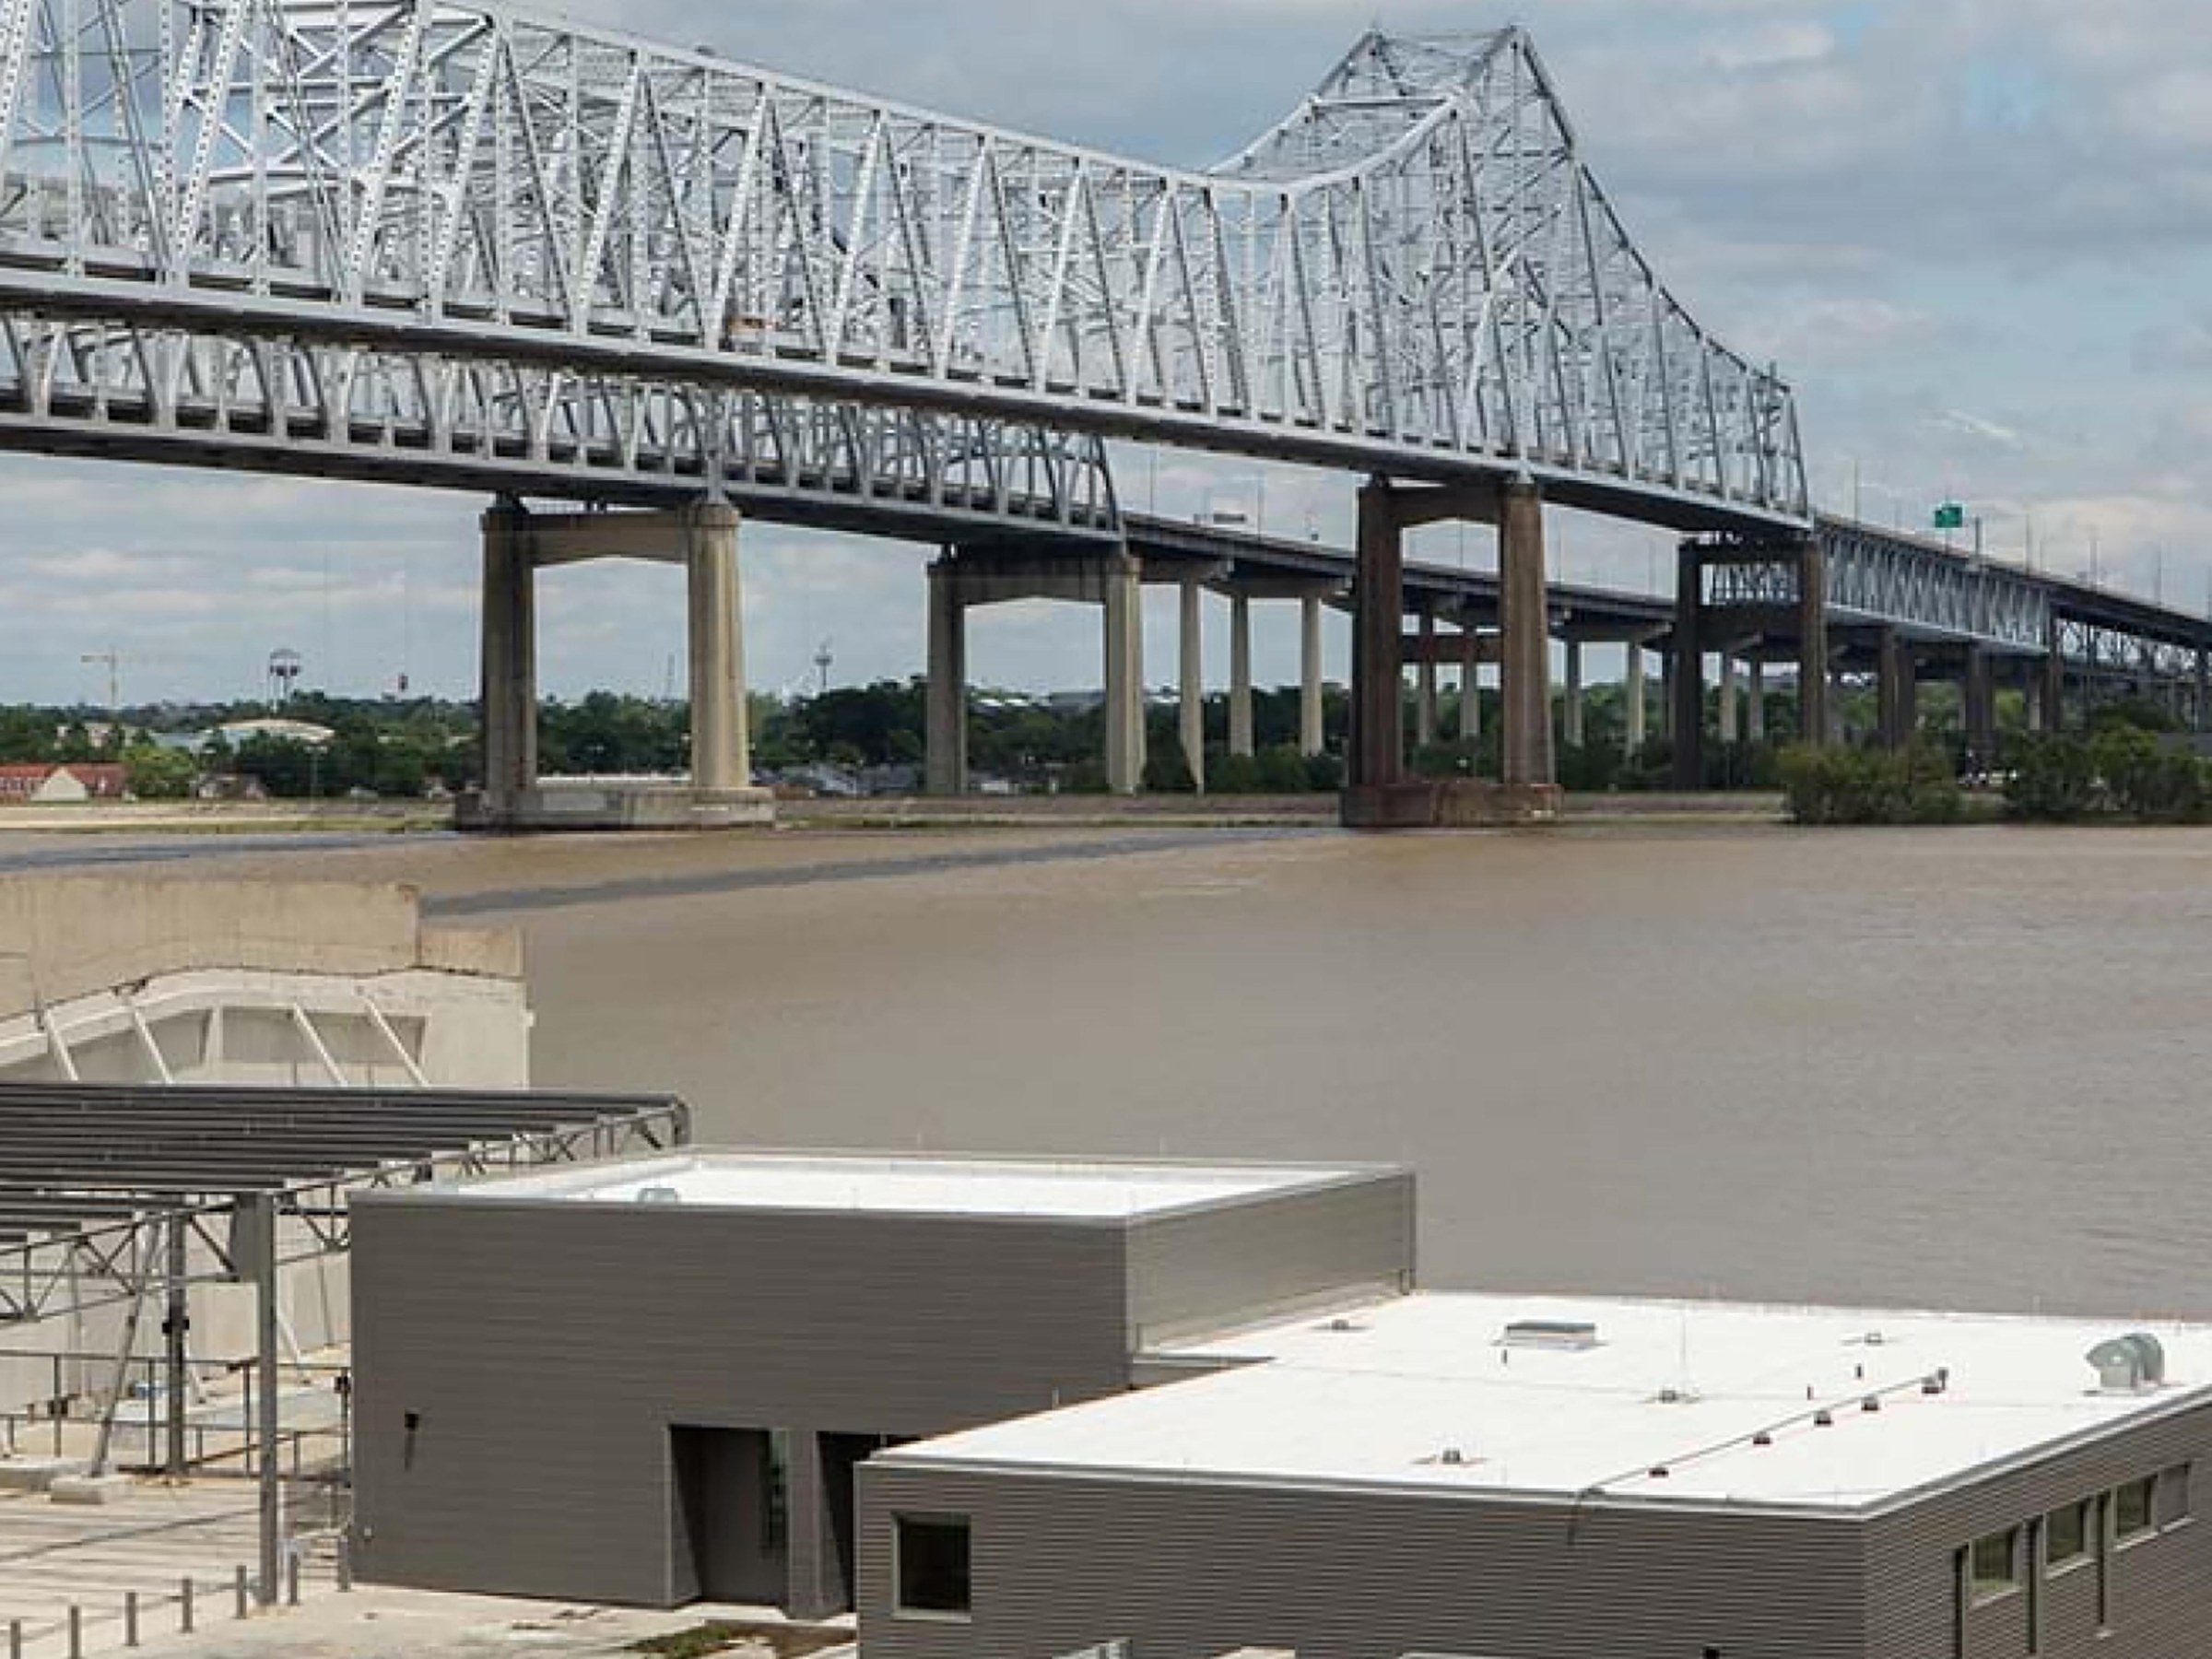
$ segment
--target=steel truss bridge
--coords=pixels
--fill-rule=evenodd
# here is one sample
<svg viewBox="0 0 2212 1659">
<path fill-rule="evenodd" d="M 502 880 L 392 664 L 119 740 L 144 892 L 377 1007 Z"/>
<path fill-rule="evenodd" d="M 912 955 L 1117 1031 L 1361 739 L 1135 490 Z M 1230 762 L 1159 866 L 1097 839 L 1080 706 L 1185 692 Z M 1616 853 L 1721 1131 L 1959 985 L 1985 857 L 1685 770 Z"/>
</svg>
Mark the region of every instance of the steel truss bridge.
<svg viewBox="0 0 2212 1659">
<path fill-rule="evenodd" d="M 1830 614 L 2021 653 L 2180 674 L 2207 641 L 2194 620 L 1814 515 L 1790 387 L 1706 332 L 1660 280 L 1588 169 L 1553 81 L 1521 29 L 1414 40 L 1369 31 L 1284 121 L 1211 171 L 1182 171 L 1012 133 L 507 7 L 436 0 L 0 0 L 0 446 L 659 506 L 723 493 L 750 515 L 937 542 L 1124 543 L 1105 445 L 1112 438 L 1301 462 L 1442 485 L 1534 481 L 1547 500 L 1757 547 L 1820 542 Z M 1794 565 L 1745 559 L 1715 567 L 1712 603 L 1787 603 Z"/>
</svg>

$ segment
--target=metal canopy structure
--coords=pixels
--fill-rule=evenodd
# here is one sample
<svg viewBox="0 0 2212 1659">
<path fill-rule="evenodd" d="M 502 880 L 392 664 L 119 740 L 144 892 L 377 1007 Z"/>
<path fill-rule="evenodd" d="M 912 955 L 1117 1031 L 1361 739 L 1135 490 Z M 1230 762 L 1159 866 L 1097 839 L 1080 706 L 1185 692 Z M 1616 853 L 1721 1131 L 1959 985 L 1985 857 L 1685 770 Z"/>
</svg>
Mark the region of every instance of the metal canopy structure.
<svg viewBox="0 0 2212 1659">
<path fill-rule="evenodd" d="M 688 1140 L 688 1110 L 674 1098 L 413 1090 L 109 1087 L 75 1084 L 0 1084 L 0 1324 L 40 1319 L 65 1300 L 76 1310 L 141 1294 L 159 1253 L 142 1248 L 147 1230 L 187 1227 L 221 1273 L 238 1277 L 227 1227 L 210 1225 L 263 1198 L 301 1227 L 302 1253 L 344 1250 L 348 1192 L 670 1148 Z"/>
<path fill-rule="evenodd" d="M 1080 526 L 1105 510 L 1097 450 L 1051 434 L 1123 438 L 1439 480 L 1533 476 L 1573 503 L 1688 529 L 1787 529 L 1808 520 L 1805 469 L 1790 388 L 1705 332 L 1661 281 L 1593 177 L 1551 79 L 1524 31 L 1412 39 L 1369 31 L 1287 120 L 1211 172 L 1163 168 L 940 115 L 508 6 L 423 0 L 0 0 L 0 441 L 171 450 L 210 463 L 352 469 L 412 451 L 426 481 L 542 477 L 559 494 L 689 486 L 851 496 L 882 477 L 885 528 L 916 489 L 990 512 L 993 476 L 1034 474 L 1022 515 Z M 953 441 L 870 407 L 982 424 Z M 936 488 L 943 459 L 981 453 L 959 490 Z"/>
</svg>

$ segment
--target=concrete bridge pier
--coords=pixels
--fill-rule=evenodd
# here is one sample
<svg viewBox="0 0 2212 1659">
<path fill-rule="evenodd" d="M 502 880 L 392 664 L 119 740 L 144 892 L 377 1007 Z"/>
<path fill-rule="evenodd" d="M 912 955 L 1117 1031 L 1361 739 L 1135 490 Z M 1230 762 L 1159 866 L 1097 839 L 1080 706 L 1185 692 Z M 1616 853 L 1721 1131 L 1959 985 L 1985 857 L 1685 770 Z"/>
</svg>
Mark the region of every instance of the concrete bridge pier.
<svg viewBox="0 0 2212 1659">
<path fill-rule="evenodd" d="M 1983 647 L 1971 645 L 1966 649 L 1962 697 L 1966 748 L 1977 764 L 1985 768 L 1994 760 L 1998 747 L 1995 664 L 1990 653 Z"/>
<path fill-rule="evenodd" d="M 1879 736 L 1884 747 L 1895 751 L 1909 748 L 1916 737 L 1918 724 L 1917 693 L 1917 662 L 1912 646 L 1896 628 L 1887 627 L 1880 630 L 1877 647 L 1877 700 Z"/>
<path fill-rule="evenodd" d="M 1718 655 L 1719 677 L 1717 720 L 1717 736 L 1723 747 L 1733 747 L 1740 741 L 1738 657 L 1733 649 L 1724 648 Z"/>
<path fill-rule="evenodd" d="M 1630 640 L 1624 644 L 1624 752 L 1630 757 L 1641 753 L 1647 740 L 1648 725 L 1646 706 L 1645 648 L 1641 640 Z"/>
<path fill-rule="evenodd" d="M 1747 677 L 1745 735 L 1746 740 L 1754 745 L 1764 744 L 1767 735 L 1765 663 L 1763 655 L 1755 651 L 1747 659 Z"/>
<path fill-rule="evenodd" d="M 1704 787 L 1704 742 L 1705 558 L 1703 548 L 1694 543 L 1684 543 L 1678 553 L 1676 622 L 1668 665 L 1671 671 L 1666 701 L 1670 718 L 1669 734 L 1672 744 L 1672 782 L 1677 790 L 1695 791 Z"/>
<path fill-rule="evenodd" d="M 971 607 L 1036 599 L 1099 605 L 1103 614 L 1104 761 L 1109 791 L 1131 795 L 1141 790 L 1146 757 L 1140 561 L 1119 547 L 1101 552 L 1041 553 L 990 547 L 948 547 L 929 569 L 929 653 L 925 714 L 925 784 L 932 795 L 964 794 L 970 784 L 968 759 L 966 614 Z"/>
<path fill-rule="evenodd" d="M 1480 666 L 1484 654 L 1480 634 L 1470 625 L 1463 636 L 1461 660 L 1460 700 L 1457 712 L 1457 736 L 1471 751 L 1480 743 L 1482 732 Z"/>
<path fill-rule="evenodd" d="M 671 512 L 533 513 L 504 498 L 482 517 L 484 594 L 480 669 L 485 766 L 483 786 L 460 801 L 455 819 L 465 830 L 594 830 L 721 828 L 772 821 L 772 797 L 752 786 L 742 642 L 737 512 L 725 502 L 707 500 Z M 546 788 L 537 773 L 535 574 L 540 569 L 606 559 L 632 559 L 681 564 L 687 570 L 687 651 L 690 677 L 692 768 L 688 784 L 597 784 L 587 780 Z"/>
<path fill-rule="evenodd" d="M 1323 598 L 1317 594 L 1309 593 L 1300 596 L 1301 645 L 1300 661 L 1300 746 L 1302 754 L 1309 759 L 1324 754 L 1325 747 L 1325 712 L 1324 697 L 1323 639 Z"/>
<path fill-rule="evenodd" d="M 1557 786 L 1549 679 L 1549 621 L 1543 496 L 1532 479 L 1509 480 L 1500 492 L 1500 532 L 1502 729 L 1502 782 L 1506 789 L 1554 790 Z"/>
<path fill-rule="evenodd" d="M 1424 606 L 1418 618 L 1419 649 L 1416 662 L 1416 747 L 1428 749 L 1439 743 L 1441 709 L 1437 656 L 1437 622 L 1434 610 Z"/>
<path fill-rule="evenodd" d="M 1378 477 L 1359 493 L 1353 686 L 1353 742 L 1343 812 L 1347 826 L 1371 829 L 1463 826 L 1548 819 L 1558 812 L 1549 685 L 1549 617 L 1541 494 L 1533 483 L 1401 488 Z M 1410 778 L 1406 763 L 1404 675 L 1408 648 L 1403 539 L 1407 529 L 1452 519 L 1495 524 L 1500 532 L 1501 633 L 1499 653 L 1504 715 L 1502 784 Z M 1441 648 L 1431 629 L 1410 641 L 1413 655 L 1432 665 Z"/>
<path fill-rule="evenodd" d="M 1186 578 L 1179 583 L 1180 649 L 1179 653 L 1179 741 L 1185 767 L 1194 789 L 1200 794 L 1206 793 L 1205 698 L 1203 657 L 1203 584 L 1195 579 Z"/>
<path fill-rule="evenodd" d="M 480 519 L 483 557 L 479 702 L 484 767 L 479 807 L 489 828 L 513 822 L 537 787 L 537 690 L 535 614 L 535 562 L 531 555 L 528 513 L 518 501 L 504 497 Z"/>
<path fill-rule="evenodd" d="M 1229 700 L 1229 753 L 1235 758 L 1251 758 L 1256 753 L 1252 660 L 1251 602 L 1247 594 L 1240 591 L 1230 594 L 1230 679 Z"/>
<path fill-rule="evenodd" d="M 1561 722 L 1563 742 L 1569 747 L 1580 749 L 1586 744 L 1586 727 L 1583 675 L 1583 646 L 1580 639 L 1570 639 L 1564 642 L 1564 680 Z"/>
</svg>

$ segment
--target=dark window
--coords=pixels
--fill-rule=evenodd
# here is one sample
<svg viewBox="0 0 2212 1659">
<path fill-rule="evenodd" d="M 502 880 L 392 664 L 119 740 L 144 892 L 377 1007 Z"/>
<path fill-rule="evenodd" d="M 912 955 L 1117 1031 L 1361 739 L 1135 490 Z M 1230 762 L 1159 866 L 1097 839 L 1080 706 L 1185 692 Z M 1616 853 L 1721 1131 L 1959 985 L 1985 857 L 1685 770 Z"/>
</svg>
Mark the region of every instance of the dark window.
<svg viewBox="0 0 2212 1659">
<path fill-rule="evenodd" d="M 2090 1504 L 2084 1500 L 2052 1512 L 2045 1522 L 2045 1559 L 2050 1570 L 2056 1571 L 2089 1559 L 2091 1545 Z"/>
<path fill-rule="evenodd" d="M 965 1618 L 971 1613 L 971 1528 L 967 1518 L 900 1516 L 896 1521 L 895 1556 L 897 1584 L 896 1611 L 901 1615 Z"/>
<path fill-rule="evenodd" d="M 2142 1537 L 2155 1530 L 2155 1477 L 2147 1477 L 2123 1485 L 2115 1495 L 2115 1530 L 2120 1540 L 2124 1542 Z"/>
<path fill-rule="evenodd" d="M 2012 1528 L 1977 1540 L 1971 1551 L 1971 1569 L 1973 1597 L 1979 1603 L 2006 1595 L 2020 1588 L 2019 1528 Z"/>
</svg>

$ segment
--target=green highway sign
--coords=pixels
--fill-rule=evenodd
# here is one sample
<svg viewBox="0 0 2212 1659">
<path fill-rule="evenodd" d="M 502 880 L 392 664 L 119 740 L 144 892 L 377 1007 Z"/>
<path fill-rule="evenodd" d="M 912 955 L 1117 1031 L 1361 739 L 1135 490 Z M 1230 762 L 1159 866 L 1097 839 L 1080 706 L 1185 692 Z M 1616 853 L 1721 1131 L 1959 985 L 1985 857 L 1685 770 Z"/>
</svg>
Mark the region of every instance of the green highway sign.
<svg viewBox="0 0 2212 1659">
<path fill-rule="evenodd" d="M 1934 528 L 1940 530 L 1959 530 L 1965 528 L 1966 515 L 1963 504 L 1952 501 L 1943 503 L 1936 507 L 1934 515 Z"/>
</svg>

